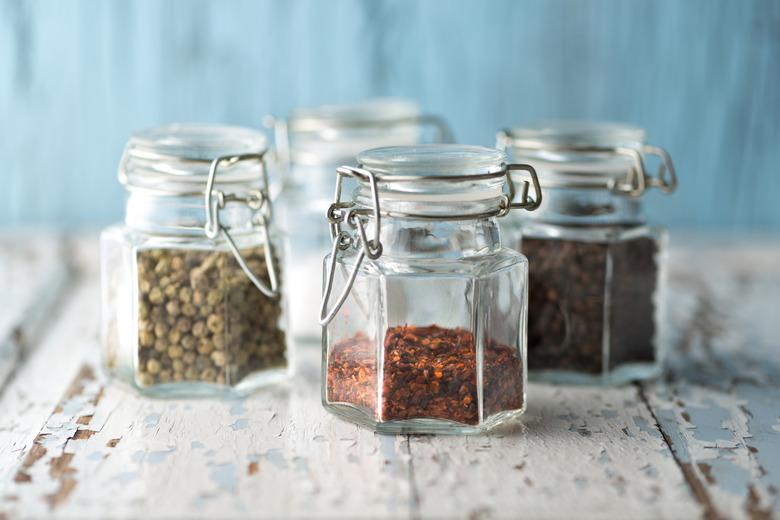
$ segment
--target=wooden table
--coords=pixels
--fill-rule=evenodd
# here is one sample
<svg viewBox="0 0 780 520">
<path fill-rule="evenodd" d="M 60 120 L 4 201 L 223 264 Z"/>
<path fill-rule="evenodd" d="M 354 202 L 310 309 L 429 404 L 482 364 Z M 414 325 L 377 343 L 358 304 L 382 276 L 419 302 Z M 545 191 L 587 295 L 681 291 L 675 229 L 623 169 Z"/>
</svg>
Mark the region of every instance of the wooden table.
<svg viewBox="0 0 780 520">
<path fill-rule="evenodd" d="M 0 236 L 0 373 L 5 381 L 0 396 L 0 517 L 457 517 L 480 518 L 505 517 L 678 517 L 780 518 L 780 239 L 697 238 L 691 235 L 673 240 L 668 301 L 674 331 L 666 376 L 659 382 L 615 388 L 579 388 L 536 384 L 529 387 L 529 409 L 522 421 L 497 433 L 475 437 L 381 436 L 334 418 L 319 403 L 319 350 L 313 344 L 299 347 L 298 374 L 289 387 L 264 391 L 244 401 L 190 400 L 166 401 L 141 398 L 102 379 L 98 366 L 99 282 L 95 236 L 68 238 L 43 233 L 7 234 Z"/>
</svg>

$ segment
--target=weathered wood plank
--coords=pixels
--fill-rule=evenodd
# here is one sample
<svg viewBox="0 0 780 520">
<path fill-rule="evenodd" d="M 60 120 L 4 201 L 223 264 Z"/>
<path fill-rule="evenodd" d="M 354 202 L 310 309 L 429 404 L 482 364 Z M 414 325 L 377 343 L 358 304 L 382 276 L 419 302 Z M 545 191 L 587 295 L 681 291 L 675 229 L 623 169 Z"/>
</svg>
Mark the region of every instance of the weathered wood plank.
<svg viewBox="0 0 780 520">
<path fill-rule="evenodd" d="M 499 518 L 506 517 L 553 518 L 633 518 L 696 517 L 702 511 L 689 492 L 683 477 L 647 408 L 633 387 L 613 389 L 585 388 L 534 384 L 529 388 L 529 409 L 521 424 L 505 433 L 471 438 L 411 437 L 412 461 L 421 517 L 438 517 Z"/>
<path fill-rule="evenodd" d="M 6 232 L 0 233 L 0 320 L 0 396 L 9 377 L 29 353 L 48 323 L 50 315 L 59 301 L 71 275 L 64 249 L 64 238 L 54 233 L 30 232 Z"/>
<path fill-rule="evenodd" d="M 97 317 L 99 305 L 99 291 L 94 250 L 94 236 L 87 242 L 79 240 L 69 242 L 60 261 L 74 263 L 77 273 L 92 273 L 87 276 L 77 274 L 76 278 L 70 286 L 68 296 L 63 299 L 59 312 L 48 314 L 53 323 L 48 324 L 40 340 L 24 363 L 13 374 L 0 398 L 0 494 L 0 512 L 5 509 L 5 486 L 13 480 L 15 466 L 33 449 L 33 440 L 44 424 L 83 360 L 88 351 L 96 351 L 97 329 Z"/>
<path fill-rule="evenodd" d="M 81 370 L 14 473 L 9 511 L 28 514 L 94 517 L 251 515 L 267 517 L 326 516 L 500 516 L 523 514 L 534 516 L 561 516 L 576 510 L 591 516 L 691 516 L 699 513 L 665 444 L 633 387 L 606 392 L 596 389 L 584 391 L 540 385 L 530 388 L 536 402 L 523 424 L 484 438 L 379 436 L 329 416 L 318 404 L 317 352 L 308 348 L 302 357 L 303 370 L 290 389 L 268 391 L 241 402 L 144 400 L 115 385 L 104 387 L 89 365 Z M 561 494 L 580 498 L 563 502 L 553 499 Z"/>
<path fill-rule="evenodd" d="M 14 499 L 4 504 L 10 512 L 34 516 L 97 517 L 146 517 L 150 518 L 235 516 L 284 517 L 313 516 L 406 517 L 411 509 L 408 446 L 404 437 L 384 437 L 333 418 L 318 403 L 317 351 L 310 349 L 304 354 L 303 372 L 289 389 L 270 389 L 244 401 L 165 401 L 140 398 L 115 384 L 105 387 L 90 365 L 85 366 L 42 429 L 15 474 L 15 480 L 7 492 Z"/>
<path fill-rule="evenodd" d="M 777 298 L 780 293 L 780 249 L 776 240 L 767 242 L 691 244 L 690 248 L 678 249 L 672 259 L 672 290 L 669 296 L 674 333 L 667 380 L 646 386 L 642 389 L 692 489 L 710 517 L 763 518 L 780 516 L 780 342 L 778 334 Z"/>
<path fill-rule="evenodd" d="M 473 437 L 379 436 L 328 415 L 319 404 L 319 351 L 314 345 L 302 348 L 297 378 L 286 388 L 269 389 L 243 401 L 145 399 L 102 379 L 98 369 L 96 336 L 98 297 L 94 242 L 71 248 L 81 254 L 84 275 L 62 311 L 26 364 L 17 372 L 0 404 L 0 511 L 14 516 L 90 517 L 342 517 L 562 517 L 713 517 L 756 518 L 778 516 L 778 385 L 772 361 L 777 359 L 770 305 L 780 282 L 780 263 L 772 246 L 740 248 L 740 254 L 713 254 L 719 247 L 676 249 L 673 257 L 675 290 L 670 294 L 676 346 L 668 378 L 654 384 L 608 389 L 530 385 L 528 413 L 520 423 L 489 435 Z M 741 294 L 740 305 L 733 305 L 733 294 Z M 702 258 L 713 265 L 702 270 Z"/>
</svg>

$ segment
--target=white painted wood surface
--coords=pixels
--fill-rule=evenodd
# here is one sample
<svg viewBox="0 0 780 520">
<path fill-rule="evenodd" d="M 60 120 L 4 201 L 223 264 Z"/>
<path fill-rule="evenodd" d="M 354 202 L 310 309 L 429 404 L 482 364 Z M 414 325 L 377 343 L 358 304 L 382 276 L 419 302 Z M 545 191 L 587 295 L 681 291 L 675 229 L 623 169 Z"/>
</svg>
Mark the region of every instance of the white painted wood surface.
<svg viewBox="0 0 780 520">
<path fill-rule="evenodd" d="M 55 517 L 102 518 L 155 517 L 282 517 L 651 518 L 780 518 L 780 323 L 777 305 L 780 288 L 780 240 L 673 240 L 670 302 L 675 331 L 666 377 L 654 383 L 609 389 L 530 385 L 528 412 L 520 422 L 489 435 L 471 437 L 379 436 L 326 414 L 319 403 L 319 352 L 315 345 L 300 348 L 298 376 L 288 387 L 264 391 L 242 401 L 144 399 L 104 380 L 98 370 L 97 324 L 99 295 L 95 242 L 93 237 L 67 241 L 64 258 L 76 267 L 65 298 L 45 325 L 38 325 L 36 342 L 0 393 L 0 518 Z M 2 249 L 3 266 L 23 252 L 18 248 Z M 31 273 L 48 273 L 47 263 L 29 260 Z M 5 278 L 3 291 L 23 291 L 12 285 L 25 281 Z"/>
<path fill-rule="evenodd" d="M 0 321 L 0 389 L 36 343 L 41 330 L 49 319 L 54 306 L 59 300 L 69 278 L 70 270 L 64 250 L 65 243 L 62 237 L 50 234 L 32 233 L 34 239 L 30 239 L 30 234 L 21 231 L 0 235 Z"/>
</svg>

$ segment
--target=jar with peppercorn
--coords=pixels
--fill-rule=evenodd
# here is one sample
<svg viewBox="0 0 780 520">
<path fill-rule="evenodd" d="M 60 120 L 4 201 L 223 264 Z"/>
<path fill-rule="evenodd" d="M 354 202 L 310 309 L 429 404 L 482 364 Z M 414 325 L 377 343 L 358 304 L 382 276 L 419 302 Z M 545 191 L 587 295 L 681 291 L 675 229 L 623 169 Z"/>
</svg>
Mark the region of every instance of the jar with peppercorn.
<svg viewBox="0 0 780 520">
<path fill-rule="evenodd" d="M 273 177 L 275 204 L 280 224 L 287 233 L 294 254 L 287 259 L 290 288 L 290 331 L 300 340 L 318 342 L 321 336 L 321 329 L 317 321 L 318 301 L 310 297 L 312 287 L 321 288 L 321 260 L 330 249 L 330 238 L 322 222 L 322 215 L 327 209 L 333 197 L 334 185 L 333 171 L 342 164 L 354 165 L 354 158 L 360 151 L 371 148 L 394 145 L 411 145 L 421 142 L 450 142 L 452 138 L 449 128 L 442 119 L 432 115 L 422 114 L 418 105 L 408 100 L 384 98 L 343 105 L 328 105 L 295 109 L 287 120 L 268 118 L 267 125 L 273 127 L 277 160 Z"/>
<path fill-rule="evenodd" d="M 264 165 L 266 141 L 262 133 L 243 128 L 208 125 L 173 125 L 151 129 L 134 134 L 127 144 L 119 168 L 119 180 L 128 191 L 124 223 L 104 229 L 101 238 L 103 364 L 110 374 L 149 395 L 167 396 L 243 395 L 262 385 L 286 379 L 291 370 L 281 272 L 283 238 L 274 228 Z"/>
<path fill-rule="evenodd" d="M 322 400 L 326 409 L 349 420 L 388 433 L 473 433 L 483 431 L 520 415 L 525 409 L 525 369 L 527 261 L 521 254 L 502 246 L 497 221 L 514 209 L 534 209 L 542 198 L 533 169 L 526 165 L 508 164 L 503 151 L 482 147 L 439 144 L 371 149 L 356 156 L 359 167 L 338 168 L 336 199 L 327 212 L 333 240 L 332 249 L 324 264 L 325 287 L 320 315 L 323 332 Z M 349 201 L 341 200 L 342 183 L 349 179 L 357 183 Z M 526 177 L 518 191 L 510 174 Z M 530 182 L 534 187 L 534 195 L 529 195 Z"/>
<path fill-rule="evenodd" d="M 523 217 L 511 217 L 502 222 L 502 232 L 507 244 L 523 252 L 530 261 L 528 365 L 531 379 L 580 384 L 618 384 L 654 377 L 660 373 L 663 324 L 661 295 L 664 282 L 664 253 L 666 234 L 662 228 L 649 225 L 642 212 L 642 196 L 652 187 L 669 194 L 678 185 L 675 170 L 667 151 L 645 144 L 645 130 L 624 124 L 566 121 L 541 123 L 499 131 L 498 146 L 507 149 L 513 159 L 528 162 L 536 168 L 546 198 L 538 211 Z M 658 175 L 650 176 L 648 164 L 653 156 L 658 164 Z"/>
</svg>

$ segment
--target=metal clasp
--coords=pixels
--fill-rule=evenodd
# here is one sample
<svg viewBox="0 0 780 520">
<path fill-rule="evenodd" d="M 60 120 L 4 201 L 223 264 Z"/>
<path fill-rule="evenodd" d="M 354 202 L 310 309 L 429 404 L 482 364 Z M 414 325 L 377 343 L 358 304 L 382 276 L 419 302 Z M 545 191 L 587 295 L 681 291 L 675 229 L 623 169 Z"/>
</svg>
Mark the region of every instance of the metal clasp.
<svg viewBox="0 0 780 520">
<path fill-rule="evenodd" d="M 632 158 L 633 164 L 625 183 L 617 183 L 611 187 L 614 191 L 626 194 L 632 197 L 637 197 L 641 195 L 650 187 L 655 187 L 664 193 L 672 193 L 677 188 L 677 180 L 676 171 L 670 156 L 663 148 L 649 145 L 642 145 L 641 150 L 629 147 L 601 148 L 595 148 L 594 151 L 611 151 Z M 654 178 L 648 173 L 644 159 L 648 155 L 654 155 L 661 160 L 657 174 Z"/>
<path fill-rule="evenodd" d="M 510 204 L 507 213 L 510 208 L 524 209 L 528 211 L 534 211 L 540 207 L 542 200 L 542 192 L 536 171 L 531 165 L 525 164 L 508 164 L 506 167 L 506 172 L 509 189 Z M 516 193 L 514 183 L 511 174 L 512 171 L 526 171 L 529 175 L 531 179 L 531 184 L 527 180 L 523 180 L 520 198 L 520 202 L 513 202 Z M 533 197 L 529 197 L 529 190 L 532 183 L 534 191 Z"/>
<path fill-rule="evenodd" d="M 325 288 L 320 309 L 319 324 L 324 327 L 331 322 L 346 300 L 353 285 L 360 267 L 365 257 L 375 260 L 381 256 L 383 249 L 379 236 L 381 225 L 381 215 L 377 185 L 375 175 L 367 169 L 343 166 L 337 169 L 337 178 L 334 202 L 328 209 L 327 216 L 329 222 L 333 244 Z M 373 206 L 369 213 L 373 213 L 374 221 L 374 238 L 368 239 L 363 221 L 367 216 L 366 210 L 354 208 L 352 203 L 342 203 L 341 198 L 342 185 L 344 177 L 352 177 L 369 182 Z M 343 251 L 354 245 L 361 247 L 352 270 L 348 278 L 344 288 L 331 309 L 327 309 L 333 287 L 338 251 Z M 342 230 L 341 225 L 345 222 L 358 231 L 359 237 L 357 243 L 350 234 Z"/>
<path fill-rule="evenodd" d="M 678 182 L 675 168 L 670 156 L 666 150 L 660 147 L 649 145 L 643 145 L 642 152 L 647 155 L 653 155 L 657 157 L 661 160 L 658 170 L 658 176 L 650 178 L 648 185 L 657 187 L 663 193 L 670 193 L 674 192 L 677 186 Z"/>
<path fill-rule="evenodd" d="M 655 187 L 665 193 L 672 193 L 676 189 L 678 181 L 675 168 L 670 156 L 666 150 L 660 147 L 648 145 L 642 145 L 639 149 L 631 147 L 620 147 L 548 145 L 531 141 L 524 141 L 521 147 L 536 150 L 564 151 L 587 153 L 613 153 L 626 156 L 631 159 L 632 165 L 628 175 L 624 180 L 610 183 L 607 188 L 615 192 L 633 197 L 641 196 L 649 187 Z M 503 150 L 516 145 L 518 141 L 509 130 L 500 130 L 497 134 L 497 148 Z M 646 169 L 644 158 L 648 155 L 657 156 L 661 160 L 656 177 L 652 177 Z"/>
<path fill-rule="evenodd" d="M 270 298 L 276 298 L 279 294 L 279 286 L 278 277 L 269 230 L 268 222 L 272 217 L 272 208 L 270 199 L 267 194 L 267 173 L 264 161 L 264 153 L 257 154 L 243 154 L 218 157 L 211 162 L 205 192 L 206 223 L 203 230 L 209 239 L 215 239 L 220 236 L 224 238 L 240 267 L 256 287 L 265 295 Z M 234 241 L 227 228 L 220 223 L 220 212 L 228 202 L 238 202 L 246 204 L 249 208 L 256 211 L 251 223 L 259 225 L 265 238 L 264 254 L 271 287 L 270 288 L 252 272 Z M 249 160 L 260 161 L 264 189 L 251 191 L 247 195 L 227 194 L 214 188 L 216 174 L 221 164 L 226 163 L 230 165 Z"/>
</svg>

